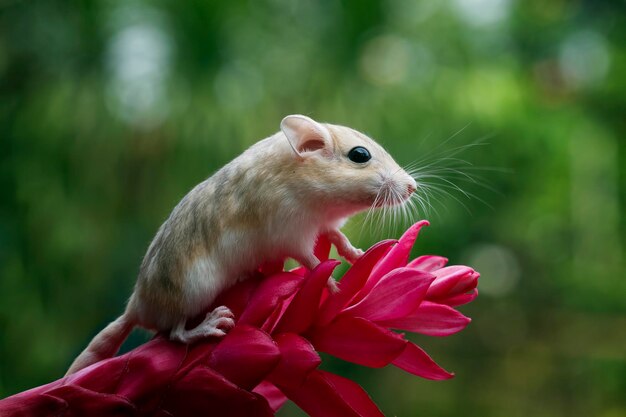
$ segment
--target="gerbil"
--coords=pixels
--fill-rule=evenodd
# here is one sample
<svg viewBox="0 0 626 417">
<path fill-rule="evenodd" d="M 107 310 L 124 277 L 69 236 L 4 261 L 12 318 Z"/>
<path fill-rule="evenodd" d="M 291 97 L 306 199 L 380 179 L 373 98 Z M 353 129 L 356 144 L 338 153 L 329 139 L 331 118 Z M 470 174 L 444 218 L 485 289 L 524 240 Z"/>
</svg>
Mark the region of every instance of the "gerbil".
<svg viewBox="0 0 626 417">
<path fill-rule="evenodd" d="M 317 237 L 325 234 L 336 247 L 340 255 L 353 263 L 361 254 L 339 229 L 352 214 L 385 204 L 399 204 L 416 190 L 416 181 L 404 171 L 381 146 L 365 135 L 349 128 L 330 124 L 321 124 L 303 115 L 290 115 L 282 120 L 279 132 L 257 143 L 190 191 L 180 202 L 157 232 L 142 262 L 135 287 L 124 313 L 100 332 L 74 361 L 67 373 L 71 374 L 100 360 L 113 356 L 135 325 L 158 331 L 169 331 L 170 339 L 186 343 L 208 336 L 221 336 L 234 325 L 233 315 L 227 307 L 217 307 L 196 328 L 186 330 L 186 320 L 198 315 L 213 303 L 219 293 L 251 273 L 264 263 L 293 258 L 311 270 L 320 262 L 312 253 Z M 330 287 L 337 285 L 331 277 Z"/>
</svg>

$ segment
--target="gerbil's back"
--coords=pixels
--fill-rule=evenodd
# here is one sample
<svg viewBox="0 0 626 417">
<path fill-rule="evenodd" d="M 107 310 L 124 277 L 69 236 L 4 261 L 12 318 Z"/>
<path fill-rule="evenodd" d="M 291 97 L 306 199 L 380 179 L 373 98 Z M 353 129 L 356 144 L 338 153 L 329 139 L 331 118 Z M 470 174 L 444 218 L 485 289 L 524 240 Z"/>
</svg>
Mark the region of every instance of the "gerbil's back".
<svg viewBox="0 0 626 417">
<path fill-rule="evenodd" d="M 276 226 L 277 212 L 289 211 L 288 207 L 298 199 L 285 187 L 284 170 L 288 169 L 290 148 L 276 135 L 257 143 L 218 171 L 213 176 L 194 187 L 178 204 L 158 231 L 143 260 L 140 272 L 140 281 L 150 280 L 153 285 L 160 285 L 174 292 L 181 291 L 183 284 L 182 279 L 194 260 L 201 256 L 209 256 L 228 265 L 234 252 L 241 255 L 246 252 L 254 252 L 253 244 L 258 245 L 258 240 Z M 247 259 L 237 255 L 237 262 L 244 264 Z M 251 263 L 255 257 L 248 253 Z"/>
</svg>

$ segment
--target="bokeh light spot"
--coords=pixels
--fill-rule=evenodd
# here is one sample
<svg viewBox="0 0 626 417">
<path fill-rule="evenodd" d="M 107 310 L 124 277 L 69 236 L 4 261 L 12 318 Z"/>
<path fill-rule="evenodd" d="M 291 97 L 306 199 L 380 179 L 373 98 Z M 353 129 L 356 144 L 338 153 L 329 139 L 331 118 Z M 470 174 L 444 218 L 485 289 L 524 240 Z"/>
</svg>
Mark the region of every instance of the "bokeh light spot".
<svg viewBox="0 0 626 417">
<path fill-rule="evenodd" d="M 514 290 L 520 278 L 520 269 L 519 264 L 513 252 L 503 246 L 494 244 L 484 244 L 472 247 L 468 254 L 467 258 L 472 266 L 481 273 L 479 289 L 482 293 L 494 296 L 502 296 L 507 294 Z"/>
<path fill-rule="evenodd" d="M 399 83 L 405 80 L 407 76 L 410 59 L 410 44 L 404 39 L 395 35 L 382 35 L 372 39 L 365 44 L 360 61 L 360 66 L 361 72 L 364 78 L 371 83 L 377 85 L 390 85 Z"/>
<path fill-rule="evenodd" d="M 611 58 L 607 43 L 604 37 L 595 31 L 584 30 L 570 35 L 564 42 L 561 47 L 559 57 L 560 68 L 569 84 L 575 88 L 595 86 L 605 78 L 609 70 Z"/>
<path fill-rule="evenodd" d="M 473 26 L 488 26 L 499 23 L 508 17 L 512 4 L 512 0 L 454 0 L 453 3 L 458 14 L 465 22 Z"/>
<path fill-rule="evenodd" d="M 121 26 L 114 34 L 109 41 L 107 58 L 107 65 L 110 75 L 108 85 L 108 92 L 110 109 L 120 119 L 134 126 L 148 128 L 154 126 L 164 119 L 168 112 L 166 97 L 166 81 L 168 76 L 171 51 L 171 43 L 167 33 L 157 20 L 146 18 L 152 15 L 148 13 L 145 19 Z"/>
</svg>

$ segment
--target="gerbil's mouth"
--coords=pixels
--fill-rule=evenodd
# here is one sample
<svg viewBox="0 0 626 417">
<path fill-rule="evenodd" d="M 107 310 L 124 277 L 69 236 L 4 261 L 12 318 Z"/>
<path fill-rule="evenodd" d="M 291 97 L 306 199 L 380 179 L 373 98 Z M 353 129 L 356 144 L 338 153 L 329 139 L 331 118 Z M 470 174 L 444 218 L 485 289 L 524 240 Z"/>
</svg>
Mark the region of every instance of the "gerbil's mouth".
<svg viewBox="0 0 626 417">
<path fill-rule="evenodd" d="M 408 201 L 416 190 L 416 186 L 409 184 L 403 192 L 398 190 L 394 187 L 384 187 L 379 193 L 376 197 L 372 205 L 372 206 L 376 208 L 387 207 L 392 207 L 401 205 Z"/>
<path fill-rule="evenodd" d="M 411 196 L 416 190 L 416 185 L 410 184 L 407 187 L 407 188 L 405 196 L 405 200 L 408 200 Z"/>
</svg>

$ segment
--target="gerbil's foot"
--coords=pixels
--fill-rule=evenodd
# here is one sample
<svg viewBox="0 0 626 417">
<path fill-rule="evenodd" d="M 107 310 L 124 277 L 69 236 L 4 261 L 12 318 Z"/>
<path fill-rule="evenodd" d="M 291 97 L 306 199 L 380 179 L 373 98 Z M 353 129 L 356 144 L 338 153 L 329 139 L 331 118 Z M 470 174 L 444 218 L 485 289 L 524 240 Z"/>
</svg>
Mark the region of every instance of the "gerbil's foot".
<svg viewBox="0 0 626 417">
<path fill-rule="evenodd" d="M 189 344 L 206 337 L 222 337 L 235 325 L 234 314 L 226 306 L 221 306 L 208 313 L 203 321 L 199 325 L 192 329 L 188 330 L 185 329 L 185 321 L 178 324 L 170 333 L 170 339 Z"/>
<path fill-rule="evenodd" d="M 365 253 L 361 250 L 354 247 L 349 240 L 341 231 L 335 229 L 327 232 L 326 231 L 326 235 L 332 244 L 334 244 L 340 256 L 344 257 L 346 260 L 352 264 Z"/>
<path fill-rule="evenodd" d="M 340 289 L 336 280 L 331 276 L 330 278 L 329 276 L 327 283 L 327 287 L 331 294 L 335 294 L 339 292 L 341 290 Z"/>
<path fill-rule="evenodd" d="M 201 331 L 203 336 L 224 336 L 228 330 L 234 327 L 235 323 L 233 314 L 230 309 L 224 306 L 221 306 L 208 313 L 202 323 L 195 328 Z"/>
<path fill-rule="evenodd" d="M 351 246 L 344 254 L 345 259 L 351 264 L 354 264 L 360 257 L 364 255 L 364 251 L 360 249 L 352 247 Z"/>
</svg>

